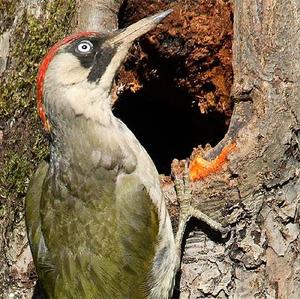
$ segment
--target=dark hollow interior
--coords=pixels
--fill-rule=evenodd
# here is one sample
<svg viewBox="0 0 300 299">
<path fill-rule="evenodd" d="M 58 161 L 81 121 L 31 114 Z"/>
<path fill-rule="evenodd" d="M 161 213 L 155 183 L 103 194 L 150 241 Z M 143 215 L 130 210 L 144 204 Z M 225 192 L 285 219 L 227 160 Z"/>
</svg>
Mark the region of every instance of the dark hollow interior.
<svg viewBox="0 0 300 299">
<path fill-rule="evenodd" d="M 153 160 L 159 172 L 168 175 L 170 172 L 170 166 L 173 159 L 184 159 L 190 156 L 194 147 L 207 144 L 214 145 L 221 140 L 227 130 L 226 117 L 222 114 L 218 112 L 213 112 L 206 114 L 201 114 L 196 100 L 184 90 L 178 88 L 171 83 L 160 78 L 144 84 L 142 89 L 136 93 L 126 92 L 119 97 L 114 107 L 114 115 L 121 119 L 131 130 L 145 148 Z"/>
<path fill-rule="evenodd" d="M 188 0 L 184 2 L 177 0 L 172 2 L 173 13 L 166 18 L 163 23 L 149 33 L 139 39 L 138 44 L 132 47 L 127 59 L 120 71 L 116 82 L 118 87 L 125 86 L 119 93 L 113 112 L 118 117 L 129 127 L 150 155 L 160 173 L 169 175 L 172 159 L 184 159 L 190 157 L 194 148 L 208 144 L 215 146 L 224 136 L 228 128 L 232 107 L 230 97 L 230 88 L 233 76 L 231 62 L 232 16 L 232 6 L 225 1 L 216 2 L 212 0 L 204 1 L 198 1 Z M 118 16 L 120 29 L 144 17 L 170 7 L 170 1 L 150 1 L 148 5 L 143 5 L 140 0 L 129 0 L 124 1 Z M 127 83 L 132 81 L 133 77 L 142 87 L 134 93 L 128 88 Z"/>
</svg>

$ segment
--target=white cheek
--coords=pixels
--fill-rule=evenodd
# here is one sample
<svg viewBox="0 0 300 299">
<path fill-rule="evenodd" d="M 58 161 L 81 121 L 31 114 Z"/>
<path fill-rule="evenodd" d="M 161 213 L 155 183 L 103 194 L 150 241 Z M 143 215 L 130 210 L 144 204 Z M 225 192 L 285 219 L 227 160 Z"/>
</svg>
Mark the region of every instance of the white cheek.
<svg viewBox="0 0 300 299">
<path fill-rule="evenodd" d="M 74 56 L 70 53 L 61 53 L 56 56 L 51 62 L 47 71 L 47 79 L 51 80 L 56 83 L 62 85 L 70 85 L 78 83 L 84 81 L 87 77 L 90 71 L 90 68 L 85 68 L 81 65 L 79 59 Z"/>
<path fill-rule="evenodd" d="M 103 111 L 108 109 L 110 110 L 109 106 L 106 100 L 109 100 L 110 104 L 110 98 L 106 98 L 106 95 L 101 88 L 96 84 L 85 81 L 85 82 L 66 88 L 64 92 L 64 105 L 70 108 L 74 111 L 75 115 L 85 115 L 85 117 L 99 121 L 104 124 L 108 122 L 110 118 L 110 113 L 104 113 Z"/>
<path fill-rule="evenodd" d="M 65 118 L 69 115 L 68 111 L 73 111 L 77 115 L 84 115 L 88 118 L 94 119 L 102 123 L 108 123 L 110 120 L 110 112 L 103 113 L 103 111 L 110 111 L 110 98 L 106 90 L 103 90 L 102 86 L 94 82 L 88 82 L 87 79 L 90 69 L 83 68 L 78 59 L 69 53 L 60 53 L 51 62 L 46 73 L 44 89 L 44 101 L 46 112 L 52 111 L 50 113 L 63 114 Z"/>
<path fill-rule="evenodd" d="M 89 106 L 90 102 L 90 100 L 86 89 L 74 86 L 73 88 L 69 88 L 65 90 L 65 104 L 73 109 L 76 115 L 82 114 L 85 109 Z"/>
</svg>

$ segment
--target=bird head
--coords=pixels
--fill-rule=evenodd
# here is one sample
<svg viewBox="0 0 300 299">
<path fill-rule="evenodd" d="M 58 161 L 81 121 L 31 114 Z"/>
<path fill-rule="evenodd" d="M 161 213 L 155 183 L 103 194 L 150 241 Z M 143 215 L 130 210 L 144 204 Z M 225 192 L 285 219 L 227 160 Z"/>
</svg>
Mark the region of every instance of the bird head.
<svg viewBox="0 0 300 299">
<path fill-rule="evenodd" d="M 55 119 L 69 115 L 80 115 L 84 114 L 88 117 L 92 117 L 96 115 L 99 108 L 103 105 L 110 105 L 110 93 L 114 78 L 122 62 L 125 58 L 133 41 L 153 28 L 163 20 L 173 10 L 167 10 L 145 18 L 131 25 L 127 28 L 104 34 L 96 32 L 80 32 L 67 37 L 55 44 L 44 58 L 39 69 L 37 81 L 37 100 L 38 112 L 46 130 L 49 131 Z M 53 116 L 53 122 L 50 116 Z"/>
</svg>

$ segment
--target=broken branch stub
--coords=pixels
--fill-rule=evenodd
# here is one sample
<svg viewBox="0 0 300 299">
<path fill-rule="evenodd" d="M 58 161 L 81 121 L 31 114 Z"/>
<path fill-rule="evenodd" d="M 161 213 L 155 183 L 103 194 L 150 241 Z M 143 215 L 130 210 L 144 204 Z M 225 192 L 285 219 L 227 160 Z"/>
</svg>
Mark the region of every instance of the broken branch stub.
<svg viewBox="0 0 300 299">
<path fill-rule="evenodd" d="M 118 13 L 123 0 L 77 0 L 77 25 L 74 30 L 74 32 L 81 31 L 94 31 L 103 32 L 112 31 L 118 28 Z"/>
</svg>

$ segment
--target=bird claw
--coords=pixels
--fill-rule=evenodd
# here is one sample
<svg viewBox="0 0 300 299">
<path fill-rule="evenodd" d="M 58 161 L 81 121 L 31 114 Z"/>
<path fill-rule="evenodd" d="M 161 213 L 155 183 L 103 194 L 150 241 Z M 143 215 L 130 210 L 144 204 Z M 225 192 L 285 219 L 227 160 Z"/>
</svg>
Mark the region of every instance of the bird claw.
<svg viewBox="0 0 300 299">
<path fill-rule="evenodd" d="M 191 205 L 192 199 L 192 195 L 190 183 L 189 170 L 189 160 L 182 161 L 174 160 L 172 164 L 172 175 L 177 196 L 178 201 L 180 206 L 180 212 L 178 229 L 175 237 L 177 247 L 180 248 L 187 223 L 191 217 L 194 217 L 205 223 L 210 226 L 213 230 L 218 231 L 221 233 L 222 238 L 225 238 L 228 234 L 230 230 L 228 227 L 225 227 L 220 223 L 214 220 L 204 213 Z M 184 163 L 184 167 L 182 167 L 182 163 Z"/>
<path fill-rule="evenodd" d="M 180 166 L 181 166 L 179 161 L 175 160 L 173 163 L 172 168 L 172 176 L 174 181 L 174 185 L 177 196 L 177 199 L 180 205 L 180 215 L 188 213 L 191 206 L 191 197 L 192 197 L 190 185 L 189 172 L 189 160 L 183 160 L 184 164 L 184 170 L 182 171 Z"/>
</svg>

